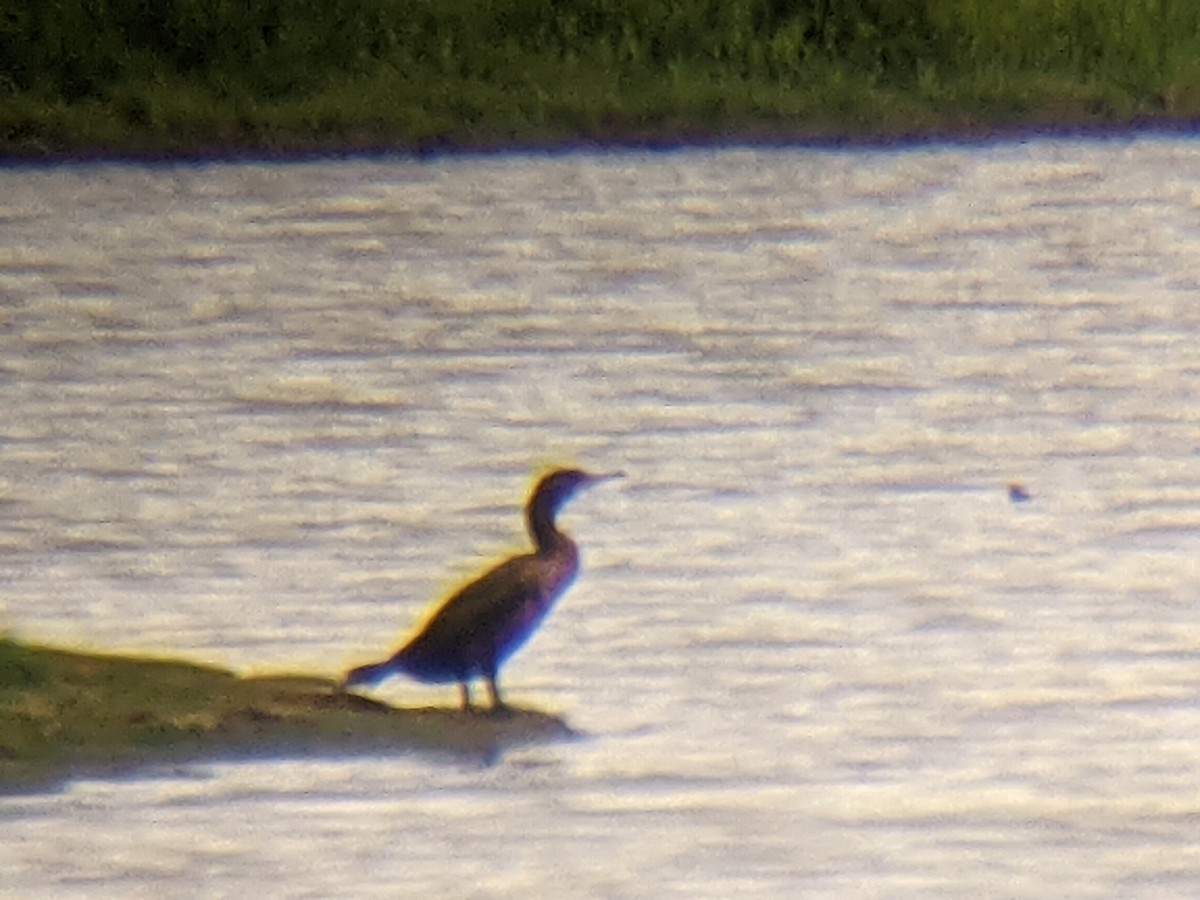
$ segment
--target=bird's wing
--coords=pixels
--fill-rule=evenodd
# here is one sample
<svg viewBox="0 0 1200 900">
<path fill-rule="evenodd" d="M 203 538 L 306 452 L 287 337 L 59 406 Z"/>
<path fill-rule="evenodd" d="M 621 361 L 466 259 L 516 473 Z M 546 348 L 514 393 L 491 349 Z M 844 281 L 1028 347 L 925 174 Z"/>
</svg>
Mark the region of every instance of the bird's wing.
<svg viewBox="0 0 1200 900">
<path fill-rule="evenodd" d="M 462 645 L 470 636 L 496 634 L 511 617 L 518 614 L 523 604 L 541 592 L 535 556 L 529 555 L 512 559 L 498 566 L 464 587 L 443 603 L 430 619 L 414 642 L 423 641 L 435 644 Z"/>
</svg>

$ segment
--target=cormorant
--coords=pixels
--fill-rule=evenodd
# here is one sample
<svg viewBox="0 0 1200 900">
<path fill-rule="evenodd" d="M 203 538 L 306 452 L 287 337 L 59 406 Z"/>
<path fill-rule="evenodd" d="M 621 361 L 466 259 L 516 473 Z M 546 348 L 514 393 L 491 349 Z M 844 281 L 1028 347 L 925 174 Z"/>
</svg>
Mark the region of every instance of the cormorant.
<svg viewBox="0 0 1200 900">
<path fill-rule="evenodd" d="M 488 684 L 493 711 L 504 708 L 496 680 L 501 666 L 530 638 L 557 600 L 573 582 L 580 568 L 577 545 L 556 527 L 555 516 L 577 493 L 599 482 L 622 476 L 622 472 L 595 476 L 576 469 L 561 469 L 544 476 L 534 489 L 526 507 L 526 522 L 536 550 L 501 563 L 454 594 L 441 605 L 420 631 L 389 659 L 355 668 L 347 674 L 342 686 L 373 685 L 395 674 L 404 674 L 424 683 L 459 683 L 464 710 L 471 710 L 470 679 L 480 677 Z"/>
</svg>

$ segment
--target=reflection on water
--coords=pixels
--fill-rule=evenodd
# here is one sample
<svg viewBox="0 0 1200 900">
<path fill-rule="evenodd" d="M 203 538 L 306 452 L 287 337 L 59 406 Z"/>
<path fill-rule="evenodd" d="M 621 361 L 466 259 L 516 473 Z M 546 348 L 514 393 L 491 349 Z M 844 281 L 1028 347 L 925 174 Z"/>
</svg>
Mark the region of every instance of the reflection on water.
<svg viewBox="0 0 1200 900">
<path fill-rule="evenodd" d="M 567 462 L 627 471 L 627 481 L 572 508 L 563 521 L 582 545 L 586 571 L 542 632 L 505 672 L 511 699 L 561 714 L 586 739 L 514 751 L 490 769 L 417 757 L 188 766 L 127 782 L 80 782 L 61 794 L 0 800 L 7 845 L 0 872 L 10 891 L 47 896 L 225 894 L 447 896 L 546 893 L 604 896 L 1190 895 L 1200 888 L 1200 859 L 1191 837 L 1200 736 L 1200 458 L 1194 399 L 1199 391 L 1200 148 L 1185 139 L 840 153 L 787 150 L 160 168 L 87 165 L 0 172 L 0 540 L 4 626 L 36 640 L 183 655 L 245 670 L 304 669 L 330 676 L 399 642 L 435 599 L 522 543 L 519 505 L 537 468 Z M 393 681 L 379 691 L 393 702 L 454 704 L 454 691 Z M 1009 483 L 1024 484 L 1032 499 L 1010 503 Z"/>
</svg>

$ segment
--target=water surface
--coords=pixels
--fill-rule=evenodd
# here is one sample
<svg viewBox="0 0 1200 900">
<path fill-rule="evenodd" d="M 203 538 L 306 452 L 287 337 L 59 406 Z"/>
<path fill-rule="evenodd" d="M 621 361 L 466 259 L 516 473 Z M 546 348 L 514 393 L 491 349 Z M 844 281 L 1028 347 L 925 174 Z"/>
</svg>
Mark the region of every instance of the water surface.
<svg viewBox="0 0 1200 900">
<path fill-rule="evenodd" d="M 513 751 L 488 769 L 425 756 L 188 766 L 1 802 L 0 878 L 14 896 L 856 896 L 1186 896 L 1200 891 L 1196 773 L 1200 766 L 1200 434 L 1195 399 L 1200 393 L 1200 144 L 1146 139 L 887 151 L 748 150 L 172 167 L 82 165 L 0 171 L 0 625 L 27 640 L 186 657 L 246 671 L 302 670 L 331 675 L 388 651 L 442 593 L 523 543 L 519 505 L 540 467 L 567 463 L 629 475 L 576 501 L 563 521 L 583 546 L 586 572 L 550 622 L 504 674 L 511 700 L 563 715 L 585 739 Z M 394 680 L 377 693 L 395 703 L 454 704 L 457 692 Z M 1010 482 L 1024 484 L 1033 500 L 1010 503 Z"/>
</svg>

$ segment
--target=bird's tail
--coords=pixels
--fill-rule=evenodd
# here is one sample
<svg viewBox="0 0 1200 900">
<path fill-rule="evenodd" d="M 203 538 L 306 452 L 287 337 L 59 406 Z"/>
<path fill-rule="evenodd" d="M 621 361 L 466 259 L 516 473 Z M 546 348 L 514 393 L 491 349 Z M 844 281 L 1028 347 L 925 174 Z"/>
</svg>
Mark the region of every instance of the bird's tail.
<svg viewBox="0 0 1200 900">
<path fill-rule="evenodd" d="M 344 689 L 360 685 L 373 686 L 397 672 L 393 659 L 389 659 L 382 662 L 360 666 L 349 671 L 344 678 L 342 685 Z"/>
</svg>

